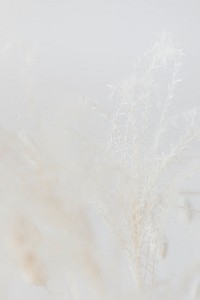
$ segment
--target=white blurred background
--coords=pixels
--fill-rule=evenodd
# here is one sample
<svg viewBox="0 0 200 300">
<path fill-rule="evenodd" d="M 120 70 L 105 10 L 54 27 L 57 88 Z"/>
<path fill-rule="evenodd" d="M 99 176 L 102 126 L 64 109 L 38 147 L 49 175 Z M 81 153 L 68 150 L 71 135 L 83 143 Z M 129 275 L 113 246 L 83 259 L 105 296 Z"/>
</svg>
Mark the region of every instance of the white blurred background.
<svg viewBox="0 0 200 300">
<path fill-rule="evenodd" d="M 170 32 L 174 39 L 183 50 L 186 55 L 184 61 L 183 76 L 184 84 L 179 92 L 181 106 L 187 102 L 199 104 L 199 53 L 200 49 L 199 22 L 199 15 L 200 5 L 198 0 L 170 0 L 166 1 L 158 0 L 141 1 L 131 0 L 86 0 L 82 1 L 78 0 L 22 1 L 0 0 L 0 49 L 1 53 L 0 60 L 1 96 L 1 122 L 15 122 L 23 106 L 32 98 L 42 102 L 52 99 L 60 101 L 74 95 L 78 95 L 101 99 L 108 94 L 107 84 L 112 84 L 127 75 L 132 69 L 132 64 L 137 55 L 148 49 L 162 31 Z"/>
<path fill-rule="evenodd" d="M 180 76 L 184 82 L 178 87 L 176 95 L 176 109 L 181 111 L 190 106 L 197 106 L 200 102 L 200 28 L 200 2 L 196 0 L 137 0 L 12 0 L 0 0 L 0 121 L 1 127 L 14 131 L 18 128 L 20 120 L 29 119 L 29 113 L 38 108 L 45 114 L 47 107 L 60 106 L 65 102 L 76 101 L 81 98 L 85 98 L 101 102 L 109 96 L 109 85 L 114 84 L 131 73 L 135 58 L 151 46 L 162 31 L 169 32 L 185 54 Z M 169 237 L 174 243 L 173 253 L 169 252 L 169 259 L 165 266 L 165 272 L 173 273 L 174 277 L 183 271 L 185 266 L 193 261 L 199 254 L 199 231 L 193 232 L 191 227 L 178 226 L 174 232 L 174 224 L 169 224 L 168 233 Z M 30 299 L 49 299 L 47 292 L 42 288 L 25 284 L 20 277 L 15 276 L 15 280 L 10 283 L 9 300 Z M 179 240 L 175 239 L 178 234 Z"/>
</svg>

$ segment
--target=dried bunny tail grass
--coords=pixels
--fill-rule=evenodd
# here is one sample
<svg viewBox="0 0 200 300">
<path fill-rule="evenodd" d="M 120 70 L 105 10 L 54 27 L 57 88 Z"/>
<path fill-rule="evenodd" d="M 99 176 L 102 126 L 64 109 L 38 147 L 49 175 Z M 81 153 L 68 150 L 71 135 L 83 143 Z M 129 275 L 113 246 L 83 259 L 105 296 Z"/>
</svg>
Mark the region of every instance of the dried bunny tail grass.
<svg viewBox="0 0 200 300">
<path fill-rule="evenodd" d="M 33 165 L 33 173 L 36 177 L 38 183 L 32 191 L 35 198 L 33 204 L 32 202 L 31 207 L 37 210 L 37 217 L 42 223 L 47 222 L 51 229 L 58 231 L 57 239 L 62 247 L 66 248 L 66 252 L 61 254 L 66 256 L 65 261 L 69 261 L 68 270 L 80 267 L 80 273 L 100 292 L 98 293 L 104 295 L 106 287 L 103 280 L 99 263 L 94 254 L 95 241 L 88 214 L 88 205 L 81 198 L 80 192 L 78 192 L 76 188 L 76 193 L 70 192 L 71 178 L 64 176 L 66 180 L 65 184 L 69 186 L 68 190 L 63 190 L 63 192 L 57 189 L 62 187 L 59 182 L 61 170 L 53 165 L 48 166 L 42 159 L 42 155 L 38 150 L 37 139 L 32 141 L 25 132 L 21 132 L 20 137 L 28 162 L 29 162 L 31 156 L 31 165 Z M 79 180 L 78 178 L 75 183 L 78 184 Z M 35 273 L 37 270 L 37 266 L 35 266 Z M 69 240 L 73 241 L 69 245 Z M 57 190 L 60 194 L 56 193 Z M 32 163 L 32 161 L 37 163 Z"/>
<path fill-rule="evenodd" d="M 24 272 L 25 272 L 26 278 L 27 281 L 35 285 L 39 285 L 46 286 L 47 282 L 47 277 L 46 270 L 43 264 L 43 263 L 36 253 L 29 251 L 31 252 L 24 253 L 24 255 L 21 262 L 21 266 Z"/>
<path fill-rule="evenodd" d="M 51 267 L 55 272 L 51 254 L 55 254 L 57 265 L 63 264 L 72 280 L 68 283 L 72 285 L 75 279 L 80 286 L 87 282 L 89 287 L 94 288 L 102 299 L 111 299 L 105 296 L 108 291 L 103 260 L 98 259 L 98 238 L 92 228 L 94 224 L 90 219 L 88 202 L 93 196 L 104 218 L 118 237 L 127 256 L 130 269 L 143 299 L 143 291 L 147 293 L 156 286 L 156 265 L 160 258 L 166 258 L 168 247 L 163 231 L 169 210 L 174 203 L 185 176 L 181 164 L 185 157 L 185 153 L 195 141 L 199 139 L 199 131 L 196 124 L 194 111 L 186 116 L 186 130 L 168 151 L 164 151 L 165 146 L 164 142 L 169 123 L 169 113 L 176 86 L 179 81 L 178 74 L 182 52 L 176 48 L 170 36 L 164 34 L 152 49 L 137 60 L 132 76 L 114 88 L 106 110 L 96 102 L 84 101 L 103 117 L 107 127 L 104 143 L 99 151 L 94 151 L 95 145 L 89 146 L 89 139 L 82 138 L 81 134 L 67 122 L 63 124 L 55 113 L 53 124 L 47 120 L 39 128 L 35 138 L 29 137 L 25 130 L 20 130 L 17 137 L 12 140 L 12 136 L 2 137 L 1 158 L 6 158 L 5 169 L 9 175 L 4 188 L 8 192 L 11 179 L 15 178 L 16 190 L 12 191 L 10 207 L 15 211 L 13 205 L 14 201 L 18 201 L 19 206 L 16 211 L 24 211 L 24 216 L 17 216 L 8 233 L 7 244 L 12 257 L 31 283 L 48 287 Z M 167 92 L 159 109 L 156 102 L 156 81 L 159 77 L 159 72 L 168 65 L 172 63 L 173 73 Z M 46 258 L 40 248 L 47 254 L 42 246 L 44 239 L 51 257 Z M 78 299 L 71 286 L 71 298 Z M 50 246 L 56 243 L 55 253 Z M 77 125 L 75 119 L 68 117 Z M 108 208 L 104 210 L 105 201 Z M 78 119 L 75 110 L 73 115 Z"/>
<path fill-rule="evenodd" d="M 47 282 L 47 271 L 43 261 L 40 257 L 39 250 L 40 244 L 42 241 L 42 237 L 39 231 L 32 222 L 31 220 L 24 217 L 20 217 L 18 216 L 10 230 L 10 232 L 7 238 L 7 244 L 8 250 L 11 256 L 14 260 L 18 266 L 23 272 L 27 281 L 33 284 L 38 285 L 46 286 Z"/>
<path fill-rule="evenodd" d="M 143 288 L 144 284 L 143 263 L 143 247 L 144 229 L 145 223 L 142 204 L 139 200 L 140 199 L 135 199 L 132 204 L 130 210 L 129 224 L 130 232 L 131 249 L 133 260 L 134 270 L 136 278 L 137 284 L 140 288 Z"/>
<path fill-rule="evenodd" d="M 113 224 L 117 228 L 112 231 L 119 232 L 120 238 L 129 259 L 130 267 L 134 271 L 137 284 L 142 290 L 145 286 L 154 287 L 155 267 L 159 256 L 163 258 L 167 255 L 167 242 L 162 233 L 163 226 L 173 202 L 172 198 L 176 197 L 186 176 L 178 174 L 176 168 L 180 168 L 183 174 L 186 167 L 182 171 L 182 162 L 185 162 L 185 154 L 191 147 L 193 143 L 199 140 L 200 132 L 195 120 L 197 115 L 194 111 L 188 115 L 186 122 L 186 130 L 179 135 L 178 142 L 174 142 L 168 151 L 163 152 L 166 132 L 170 129 L 170 118 L 169 114 L 177 84 L 181 81 L 178 75 L 181 64 L 181 59 L 183 52 L 174 45 L 173 41 L 169 35 L 163 34 L 153 48 L 138 59 L 132 76 L 115 88 L 109 101 L 113 104 L 110 115 L 107 148 L 109 165 L 113 164 L 113 169 L 117 164 L 123 172 L 116 172 L 111 181 L 113 191 L 110 195 L 110 205 L 116 205 L 113 199 L 122 197 L 121 205 L 126 206 L 130 213 L 126 214 L 126 209 L 122 208 L 124 224 Z M 155 83 L 159 78 L 159 72 L 169 64 L 172 72 L 166 95 L 162 96 L 162 100 L 159 110 L 155 99 Z M 102 197 L 109 201 L 109 196 L 104 195 L 104 182 L 102 182 Z M 103 213 L 106 220 L 111 217 Z M 128 236 L 128 240 L 124 235 L 124 231 Z M 113 226 L 112 221 L 107 221 Z M 154 113 L 158 114 L 155 118 Z"/>
</svg>

